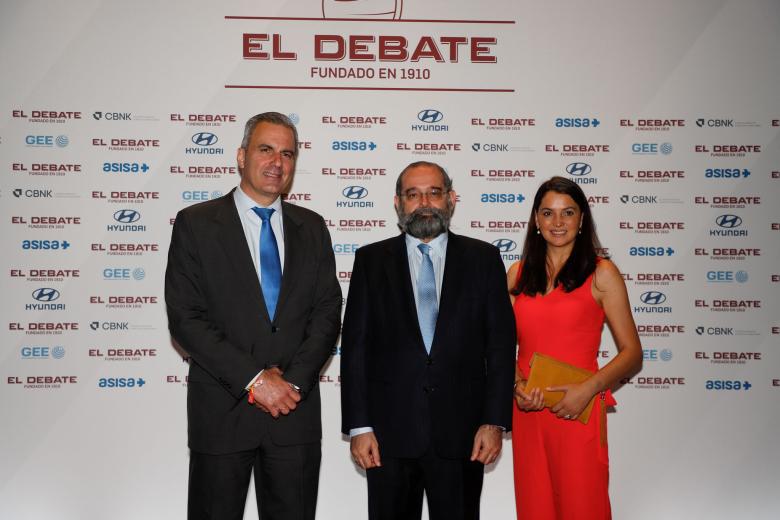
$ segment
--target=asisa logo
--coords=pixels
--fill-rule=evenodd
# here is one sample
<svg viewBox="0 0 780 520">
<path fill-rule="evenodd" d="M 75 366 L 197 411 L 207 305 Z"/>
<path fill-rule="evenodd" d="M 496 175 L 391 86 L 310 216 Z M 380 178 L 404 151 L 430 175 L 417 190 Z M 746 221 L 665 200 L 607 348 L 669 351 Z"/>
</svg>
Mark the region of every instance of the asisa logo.
<svg viewBox="0 0 780 520">
<path fill-rule="evenodd" d="M 656 257 L 673 256 L 675 253 L 674 249 L 670 247 L 664 247 L 656 246 L 658 247 L 646 246 L 631 246 L 629 249 L 629 256 L 650 257 Z"/>
<path fill-rule="evenodd" d="M 707 380 L 705 386 L 707 390 L 716 390 L 748 391 L 753 386 L 748 380 L 725 380 L 717 379 L 715 380 Z"/>
<path fill-rule="evenodd" d="M 737 168 L 707 168 L 705 171 L 705 178 L 710 179 L 730 179 L 734 180 L 749 177 L 751 174 L 750 170 Z"/>
<path fill-rule="evenodd" d="M 565 118 L 556 118 L 554 124 L 556 128 L 597 128 L 601 123 L 597 118 L 579 117 L 567 117 Z"/>
<path fill-rule="evenodd" d="M 513 193 L 482 193 L 480 199 L 482 203 L 494 204 L 499 203 L 519 204 L 525 201 L 527 199 L 520 193 L 515 194 Z"/>
<path fill-rule="evenodd" d="M 125 377 L 111 377 L 109 378 L 100 378 L 98 381 L 98 388 L 141 388 L 147 383 L 143 378 Z"/>
</svg>

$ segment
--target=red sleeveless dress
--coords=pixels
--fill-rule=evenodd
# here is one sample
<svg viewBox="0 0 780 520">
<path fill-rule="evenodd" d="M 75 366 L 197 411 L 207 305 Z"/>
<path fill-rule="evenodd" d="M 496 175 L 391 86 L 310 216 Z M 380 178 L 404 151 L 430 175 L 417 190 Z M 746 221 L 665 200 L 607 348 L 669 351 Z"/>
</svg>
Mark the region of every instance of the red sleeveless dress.
<svg viewBox="0 0 780 520">
<path fill-rule="evenodd" d="M 615 403 L 608 392 L 604 402 L 598 395 L 588 423 L 584 425 L 578 421 L 558 419 L 547 407 L 540 411 L 524 412 L 514 407 L 512 436 L 517 516 L 519 520 L 602 520 L 612 518 L 608 493 L 608 456 L 605 431 L 602 438 L 601 407 Z M 597 359 L 605 316 L 603 310 L 593 298 L 591 290 L 593 274 L 581 286 L 568 294 L 559 286 L 546 296 L 517 295 L 514 305 L 518 338 L 518 367 L 524 378 L 528 377 L 530 360 L 534 352 L 542 353 L 594 372 L 598 370 Z"/>
</svg>

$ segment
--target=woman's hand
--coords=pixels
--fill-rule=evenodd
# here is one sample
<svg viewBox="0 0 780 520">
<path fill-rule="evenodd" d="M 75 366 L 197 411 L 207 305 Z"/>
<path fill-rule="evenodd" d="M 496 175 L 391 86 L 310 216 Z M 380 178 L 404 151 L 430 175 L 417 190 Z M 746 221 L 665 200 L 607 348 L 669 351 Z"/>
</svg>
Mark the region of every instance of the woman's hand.
<svg viewBox="0 0 780 520">
<path fill-rule="evenodd" d="M 585 408 L 594 395 L 590 389 L 590 385 L 583 383 L 575 384 L 577 383 L 550 387 L 545 390 L 556 392 L 565 392 L 564 398 L 551 408 L 551 412 L 559 418 L 567 420 L 575 420 Z"/>
<path fill-rule="evenodd" d="M 514 394 L 517 406 L 520 410 L 525 412 L 542 410 L 544 408 L 543 395 L 541 389 L 537 388 L 531 389 L 529 393 L 525 393 L 524 389 L 527 383 L 526 379 L 518 379 L 516 381 Z"/>
</svg>

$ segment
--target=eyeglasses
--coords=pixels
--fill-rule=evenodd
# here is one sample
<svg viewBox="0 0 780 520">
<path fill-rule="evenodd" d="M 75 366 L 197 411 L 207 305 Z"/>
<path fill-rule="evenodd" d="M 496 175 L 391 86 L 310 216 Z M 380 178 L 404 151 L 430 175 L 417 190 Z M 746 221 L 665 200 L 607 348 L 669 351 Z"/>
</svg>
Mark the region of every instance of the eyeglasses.
<svg viewBox="0 0 780 520">
<path fill-rule="evenodd" d="M 415 202 L 421 200 L 425 196 L 430 201 L 441 201 L 449 190 L 444 190 L 440 188 L 432 188 L 428 191 L 424 192 L 414 189 L 410 189 L 401 195 L 403 197 L 410 202 Z"/>
</svg>

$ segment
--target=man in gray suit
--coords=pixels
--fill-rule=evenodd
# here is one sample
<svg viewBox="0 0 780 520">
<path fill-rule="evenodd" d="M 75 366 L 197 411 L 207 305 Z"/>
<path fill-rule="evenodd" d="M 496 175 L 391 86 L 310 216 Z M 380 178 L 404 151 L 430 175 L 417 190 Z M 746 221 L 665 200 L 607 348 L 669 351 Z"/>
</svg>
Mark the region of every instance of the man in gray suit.
<svg viewBox="0 0 780 520">
<path fill-rule="evenodd" d="M 335 263 L 330 237 L 321 215 L 280 200 L 292 181 L 298 150 L 297 130 L 286 116 L 272 111 L 249 118 L 237 157 L 241 178 L 240 185 L 226 196 L 186 208 L 178 213 L 171 238 L 165 287 L 170 333 L 191 357 L 187 398 L 190 457 L 188 515 L 190 519 L 242 519 L 250 477 L 253 470 L 260 518 L 267 519 L 314 519 L 321 452 L 319 373 L 339 335 L 342 294 L 335 274 Z"/>
</svg>

